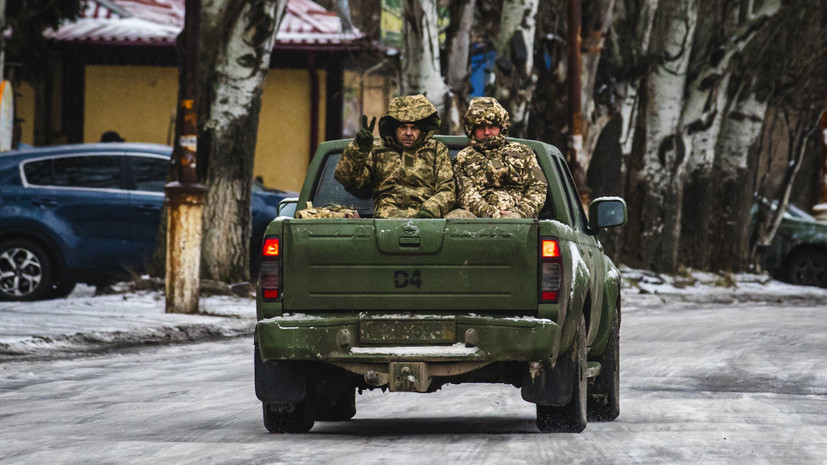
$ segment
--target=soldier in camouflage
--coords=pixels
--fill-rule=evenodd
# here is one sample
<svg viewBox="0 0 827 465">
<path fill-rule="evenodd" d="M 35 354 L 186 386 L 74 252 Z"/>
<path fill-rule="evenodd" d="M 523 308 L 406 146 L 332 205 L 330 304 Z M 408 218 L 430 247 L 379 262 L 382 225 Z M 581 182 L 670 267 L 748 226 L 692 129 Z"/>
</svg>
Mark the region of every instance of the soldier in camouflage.
<svg viewBox="0 0 827 465">
<path fill-rule="evenodd" d="M 536 218 L 545 202 L 547 191 L 547 182 L 532 149 L 524 144 L 506 141 L 506 137 L 509 127 L 509 115 L 496 99 L 489 97 L 472 99 L 464 118 L 464 129 L 470 140 L 470 146 L 459 152 L 454 162 L 454 170 L 457 181 L 458 199 L 461 208 L 469 211 L 478 217 L 495 218 Z"/>
<path fill-rule="evenodd" d="M 344 186 L 347 191 L 360 198 L 372 197 L 374 202 L 374 217 L 384 218 L 403 217 L 440 218 L 456 206 L 456 186 L 447 146 L 431 138 L 439 125 L 439 119 L 436 109 L 430 101 L 422 95 L 395 97 L 390 103 L 387 113 L 379 120 L 380 140 L 373 140 L 374 117 L 369 126 L 366 115 L 362 117 L 362 128 L 351 143 L 345 148 L 342 156 L 335 169 L 334 177 Z"/>
</svg>

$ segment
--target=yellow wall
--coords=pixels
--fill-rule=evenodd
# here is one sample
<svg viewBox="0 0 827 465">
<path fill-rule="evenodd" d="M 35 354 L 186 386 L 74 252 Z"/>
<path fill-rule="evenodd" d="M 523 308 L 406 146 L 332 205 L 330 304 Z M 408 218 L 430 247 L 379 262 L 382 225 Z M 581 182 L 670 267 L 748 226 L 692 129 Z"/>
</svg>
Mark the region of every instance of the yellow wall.
<svg viewBox="0 0 827 465">
<path fill-rule="evenodd" d="M 35 92 L 33 87 L 26 82 L 22 82 L 14 88 L 15 94 L 16 117 L 25 120 L 21 124 L 21 142 L 29 144 L 33 144 L 34 138 L 34 120 Z"/>
<path fill-rule="evenodd" d="M 262 176 L 266 186 L 280 189 L 297 191 L 301 188 L 311 156 L 310 149 L 310 98 L 311 86 L 308 70 L 291 69 L 293 70 L 276 69 L 270 70 L 263 86 L 262 109 L 260 114 L 254 175 Z M 319 143 L 324 140 L 326 112 L 326 72 L 317 70 L 319 86 Z"/>
<path fill-rule="evenodd" d="M 171 118 L 173 118 L 177 94 L 177 68 L 168 67 L 120 66 L 87 66 L 84 102 L 84 142 L 98 142 L 102 133 L 109 130 L 117 131 L 128 142 L 147 142 L 167 144 Z"/>
<path fill-rule="evenodd" d="M 118 66 L 87 66 L 86 71 L 84 142 L 98 142 L 103 131 L 114 130 L 129 142 L 150 142 L 167 144 L 177 93 L 177 68 L 166 67 Z M 264 84 L 258 134 L 254 173 L 263 177 L 266 186 L 285 190 L 299 190 L 310 160 L 309 123 L 310 82 L 308 71 L 303 69 L 270 69 Z M 319 94 L 319 142 L 323 141 L 325 133 L 326 72 L 318 71 L 320 89 Z"/>
</svg>

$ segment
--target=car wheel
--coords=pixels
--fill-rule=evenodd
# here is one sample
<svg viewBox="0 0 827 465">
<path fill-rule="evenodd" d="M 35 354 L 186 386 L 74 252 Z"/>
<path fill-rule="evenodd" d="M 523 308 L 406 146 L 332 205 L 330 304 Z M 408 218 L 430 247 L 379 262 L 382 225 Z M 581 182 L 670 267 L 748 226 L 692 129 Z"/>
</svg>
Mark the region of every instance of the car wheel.
<svg viewBox="0 0 827 465">
<path fill-rule="evenodd" d="M 572 351 L 575 355 L 575 378 L 571 397 L 569 404 L 562 407 L 537 405 L 537 416 L 536 423 L 540 431 L 544 433 L 564 432 L 573 433 L 579 433 L 585 429 L 587 422 L 587 386 L 588 388 L 586 349 L 586 332 L 585 319 L 582 315 Z M 571 356 L 567 354 L 563 356 Z"/>
<path fill-rule="evenodd" d="M 306 398 L 296 404 L 287 404 L 262 402 L 264 427 L 271 433 L 304 433 L 309 431 L 312 427 L 314 423 L 314 418 L 312 404 L 308 398 Z"/>
<path fill-rule="evenodd" d="M 620 319 L 620 307 L 619 303 L 612 319 L 612 326 L 608 344 L 604 353 L 600 359 L 601 367 L 600 373 L 590 384 L 587 412 L 589 421 L 613 421 L 618 417 L 619 413 L 620 382 L 619 377 L 619 362 L 620 354 L 619 341 Z"/>
<path fill-rule="evenodd" d="M 791 284 L 827 287 L 827 255 L 821 252 L 812 250 L 800 250 L 791 256 L 788 262 L 787 269 L 787 279 Z"/>
<path fill-rule="evenodd" d="M 47 254 L 41 247 L 34 243 L 26 240 L 12 240 L 0 243 L 0 300 L 36 300 L 48 297 L 53 288 L 52 277 L 52 264 Z"/>
</svg>

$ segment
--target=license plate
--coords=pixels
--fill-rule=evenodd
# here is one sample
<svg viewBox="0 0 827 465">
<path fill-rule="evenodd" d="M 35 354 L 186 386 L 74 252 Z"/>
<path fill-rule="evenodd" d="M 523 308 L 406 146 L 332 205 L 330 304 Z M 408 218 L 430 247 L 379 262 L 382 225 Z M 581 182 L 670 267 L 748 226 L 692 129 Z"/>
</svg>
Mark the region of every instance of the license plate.
<svg viewBox="0 0 827 465">
<path fill-rule="evenodd" d="M 360 341 L 364 343 L 419 343 L 424 344 L 435 343 L 454 343 L 456 339 L 456 325 L 454 320 L 362 320 L 360 324 Z"/>
</svg>

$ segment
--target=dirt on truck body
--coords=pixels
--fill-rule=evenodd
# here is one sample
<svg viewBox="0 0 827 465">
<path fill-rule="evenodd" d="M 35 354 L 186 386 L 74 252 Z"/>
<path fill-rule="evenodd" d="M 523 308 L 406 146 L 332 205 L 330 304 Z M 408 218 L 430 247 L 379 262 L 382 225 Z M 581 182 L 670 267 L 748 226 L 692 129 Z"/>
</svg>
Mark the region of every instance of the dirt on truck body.
<svg viewBox="0 0 827 465">
<path fill-rule="evenodd" d="M 355 391 L 374 388 L 429 393 L 448 383 L 507 383 L 519 387 L 524 400 L 537 404 L 537 427 L 544 432 L 580 432 L 588 420 L 611 421 L 619 414 L 620 274 L 595 236 L 598 229 L 626 223 L 626 206 L 622 199 L 610 197 L 593 200 L 586 216 L 564 159 L 555 147 L 537 141 L 517 140 L 533 148 L 549 184 L 546 201 L 538 219 L 372 219 L 372 201 L 351 196 L 332 176 L 347 140 L 322 143 L 316 152 L 299 198 L 281 205 L 282 214 L 268 226 L 264 239 L 257 296 L 257 323 L 255 333 L 255 382 L 266 428 L 273 433 L 310 431 L 315 421 L 342 421 L 355 416 Z M 293 210 L 309 204 L 318 207 L 335 206 L 357 211 L 359 218 L 293 218 Z M 454 154 L 468 143 L 464 137 L 437 136 Z"/>
</svg>

